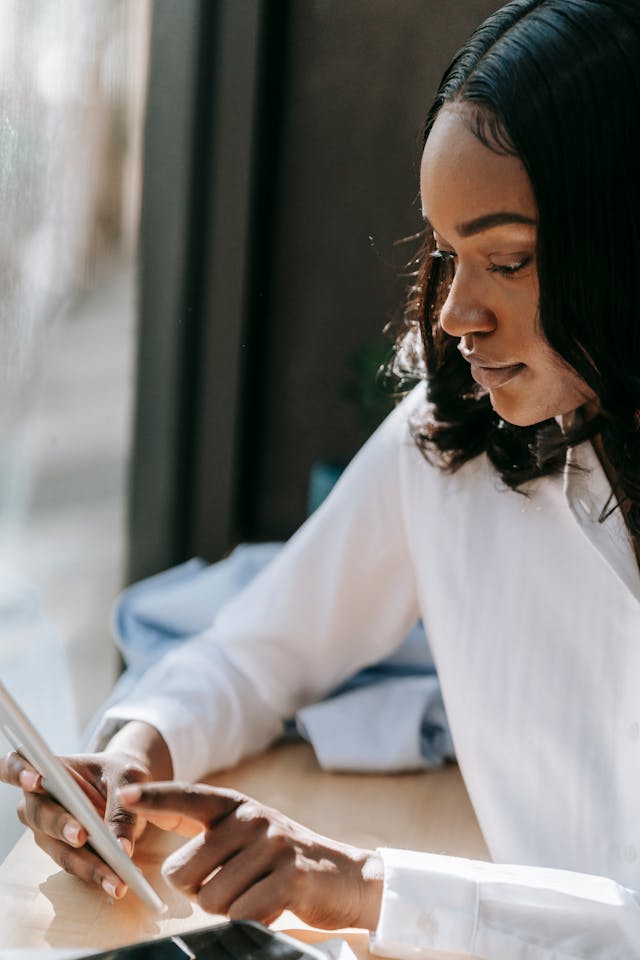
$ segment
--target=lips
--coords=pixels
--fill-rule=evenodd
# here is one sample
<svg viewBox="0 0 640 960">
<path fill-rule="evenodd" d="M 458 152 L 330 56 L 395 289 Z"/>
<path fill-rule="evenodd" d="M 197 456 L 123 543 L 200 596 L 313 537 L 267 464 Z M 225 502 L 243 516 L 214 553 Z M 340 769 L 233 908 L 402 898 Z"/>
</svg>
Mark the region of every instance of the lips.
<svg viewBox="0 0 640 960">
<path fill-rule="evenodd" d="M 521 363 L 505 366 L 484 366 L 469 359 L 470 365 L 471 375 L 476 382 L 488 390 L 493 390 L 503 386 L 510 382 L 524 370 L 525 365 Z"/>
</svg>

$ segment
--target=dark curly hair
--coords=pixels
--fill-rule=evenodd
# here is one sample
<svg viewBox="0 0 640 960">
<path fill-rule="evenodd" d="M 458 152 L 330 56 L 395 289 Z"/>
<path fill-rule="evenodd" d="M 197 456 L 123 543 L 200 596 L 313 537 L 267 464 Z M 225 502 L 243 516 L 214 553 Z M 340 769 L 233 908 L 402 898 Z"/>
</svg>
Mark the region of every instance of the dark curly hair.
<svg viewBox="0 0 640 960">
<path fill-rule="evenodd" d="M 415 270 L 392 366 L 405 389 L 415 377 L 426 378 L 431 410 L 429 420 L 416 426 L 416 440 L 424 453 L 452 471 L 484 451 L 505 483 L 514 490 L 530 479 L 557 472 L 565 462 L 566 448 L 600 432 L 605 453 L 618 474 L 620 489 L 629 504 L 629 524 L 634 535 L 640 532 L 640 174 L 635 146 L 640 140 L 640 3 L 636 0 L 513 0 L 486 20 L 459 51 L 445 73 L 426 120 L 425 141 L 443 104 L 461 100 L 473 108 L 467 112 L 473 132 L 492 151 L 519 156 L 530 178 L 538 210 L 537 266 L 540 291 L 540 327 L 550 346 L 577 372 L 599 399 L 600 411 L 597 417 L 562 434 L 554 419 L 523 428 L 503 421 L 492 408 L 488 396 L 479 392 L 457 347 L 458 340 L 442 331 L 437 319 L 451 280 L 450 265 L 430 255 L 436 245 L 428 227 L 414 265 Z"/>
</svg>

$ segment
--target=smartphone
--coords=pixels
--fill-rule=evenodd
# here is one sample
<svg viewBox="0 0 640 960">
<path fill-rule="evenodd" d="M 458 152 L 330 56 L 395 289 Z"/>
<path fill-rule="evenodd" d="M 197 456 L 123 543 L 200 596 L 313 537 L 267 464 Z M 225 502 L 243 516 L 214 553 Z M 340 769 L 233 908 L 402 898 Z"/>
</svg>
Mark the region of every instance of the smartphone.
<svg viewBox="0 0 640 960">
<path fill-rule="evenodd" d="M 312 946 L 304 944 L 285 935 L 270 930 L 257 923 L 249 921 L 232 921 L 185 934 L 180 937 L 168 937 L 135 944 L 83 957 L 82 960 L 327 960 L 327 954 Z"/>
<path fill-rule="evenodd" d="M 0 728 L 13 748 L 33 766 L 41 776 L 43 786 L 52 797 L 77 819 L 87 832 L 90 846 L 149 908 L 158 914 L 166 911 L 167 907 L 155 890 L 127 855 L 81 788 L 61 761 L 56 756 L 0 680 Z"/>
</svg>

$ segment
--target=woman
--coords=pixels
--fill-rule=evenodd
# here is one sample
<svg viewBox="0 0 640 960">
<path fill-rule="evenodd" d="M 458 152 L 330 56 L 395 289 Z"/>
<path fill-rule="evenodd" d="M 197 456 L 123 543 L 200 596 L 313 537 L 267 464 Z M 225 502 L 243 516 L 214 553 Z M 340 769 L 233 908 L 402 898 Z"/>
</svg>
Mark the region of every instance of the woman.
<svg viewBox="0 0 640 960">
<path fill-rule="evenodd" d="M 640 957 L 640 818 L 637 813 L 640 656 L 640 432 L 640 185 L 633 146 L 638 140 L 640 89 L 640 13 L 635 0 L 515 0 L 488 19 L 451 63 L 428 117 L 421 169 L 421 194 L 426 238 L 396 360 L 400 376 L 427 370 L 421 381 L 361 451 L 330 498 L 258 579 L 220 614 L 211 630 L 164 659 L 144 677 L 132 698 L 104 717 L 101 752 L 74 765 L 105 796 L 107 817 L 129 851 L 147 816 L 196 835 L 166 865 L 170 879 L 209 910 L 269 922 L 286 906 L 317 926 L 361 925 L 374 932 L 375 950 L 402 957 L 430 947 L 491 958 Z M 423 617 L 436 662 L 461 770 L 495 864 L 483 864 L 425 853 L 361 850 L 326 839 L 242 796 L 206 787 L 145 784 L 152 779 L 192 780 L 269 744 L 300 705 L 318 698 L 355 670 L 391 651 L 419 616 Z M 43 794 L 36 777 L 19 757 L 7 757 L 1 775 L 25 789 L 19 815 L 58 864 L 118 896 L 124 885 L 88 850 L 78 825 Z"/>
</svg>

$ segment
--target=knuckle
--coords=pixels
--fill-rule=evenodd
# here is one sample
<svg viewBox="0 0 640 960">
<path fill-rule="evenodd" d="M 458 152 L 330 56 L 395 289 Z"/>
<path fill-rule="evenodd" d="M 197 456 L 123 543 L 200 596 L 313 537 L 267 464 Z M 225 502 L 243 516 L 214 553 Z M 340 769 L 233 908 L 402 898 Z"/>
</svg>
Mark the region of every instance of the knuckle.
<svg viewBox="0 0 640 960">
<path fill-rule="evenodd" d="M 267 894 L 263 892 L 259 897 L 250 893 L 242 896 L 229 905 L 227 912 L 230 919 L 235 920 L 253 920 L 268 926 L 272 924 L 290 904 L 286 892 L 281 887 L 272 885 Z"/>
<path fill-rule="evenodd" d="M 162 865 L 161 872 L 164 879 L 171 885 L 188 896 L 194 897 L 200 889 L 200 883 L 194 878 L 190 878 L 189 864 L 184 862 L 178 857 L 168 857 Z"/>
<path fill-rule="evenodd" d="M 111 823 L 121 826 L 132 826 L 136 820 L 136 814 L 128 811 L 121 807 L 117 807 L 110 814 L 109 819 Z"/>
<path fill-rule="evenodd" d="M 236 819 L 244 823 L 250 824 L 266 832 L 269 828 L 270 822 L 266 809 L 253 800 L 249 800 L 242 803 L 236 810 Z"/>
<path fill-rule="evenodd" d="M 233 805 L 240 806 L 247 802 L 251 802 L 249 797 L 245 794 L 232 788 L 218 787 L 212 788 L 205 784 L 195 784 L 196 789 L 203 789 L 207 791 L 211 790 L 217 797 L 223 798 Z"/>
<path fill-rule="evenodd" d="M 309 860 L 303 853 L 297 850 L 292 855 L 290 863 L 291 868 L 299 879 L 299 882 L 306 881 L 310 876 L 311 872 L 309 868 Z"/>
<path fill-rule="evenodd" d="M 270 823 L 266 831 L 266 837 L 271 847 L 278 851 L 284 851 L 290 848 L 289 838 L 278 824 Z"/>
<path fill-rule="evenodd" d="M 213 829 L 209 828 L 205 828 L 201 834 L 202 840 L 203 845 L 210 848 L 215 849 L 217 840 L 218 833 Z"/>
<path fill-rule="evenodd" d="M 191 797 L 196 797 L 200 795 L 202 789 L 202 785 L 197 783 L 185 781 L 173 781 L 173 792 L 177 791 Z"/>
<path fill-rule="evenodd" d="M 60 849 L 56 859 L 59 865 L 65 872 L 74 873 L 73 865 L 74 859 L 70 848 L 63 848 Z"/>
<path fill-rule="evenodd" d="M 25 798 L 25 813 L 28 824 L 35 830 L 45 832 L 43 828 L 44 810 L 44 804 L 39 798 L 33 795 L 27 795 Z"/>
<path fill-rule="evenodd" d="M 26 806 L 24 800 L 20 800 L 16 808 L 17 817 L 21 823 L 25 826 L 29 826 L 27 819 L 26 812 Z"/>
<path fill-rule="evenodd" d="M 227 794 L 229 800 L 234 803 L 240 806 L 246 803 L 256 803 L 253 801 L 244 794 L 236 790 L 231 789 L 223 792 Z"/>
<path fill-rule="evenodd" d="M 199 883 L 193 882 L 176 882 L 172 881 L 174 888 L 178 890 L 182 895 L 188 898 L 197 900 L 201 887 Z"/>
<path fill-rule="evenodd" d="M 205 885 L 198 890 L 195 895 L 195 900 L 202 909 L 208 912 L 216 912 L 210 906 L 212 899 L 207 893 Z"/>
<path fill-rule="evenodd" d="M 169 857 L 162 865 L 161 869 L 162 877 L 175 887 L 182 887 L 181 879 L 182 867 L 180 863 L 172 861 Z"/>
<path fill-rule="evenodd" d="M 19 773 L 26 767 L 23 758 L 17 753 L 14 751 L 7 755 L 6 760 L 6 767 L 9 774 L 9 781 L 14 784 L 19 784 Z"/>
<path fill-rule="evenodd" d="M 304 876 L 304 870 L 302 870 L 295 853 L 288 849 L 285 854 L 278 859 L 276 870 L 276 880 L 279 887 L 287 891 L 292 898 L 298 899 L 305 883 Z"/>
<path fill-rule="evenodd" d="M 40 832 L 46 835 L 65 840 L 62 831 L 67 815 L 60 807 L 44 797 L 32 794 L 24 794 L 24 812 L 26 824 L 35 832 Z"/>
<path fill-rule="evenodd" d="M 248 920 L 266 924 L 271 921 L 264 920 L 257 910 L 250 907 L 244 904 L 232 904 L 228 910 L 228 915 L 230 920 L 240 921 L 241 920 Z"/>
<path fill-rule="evenodd" d="M 258 813 L 255 817 L 252 818 L 249 822 L 252 827 L 254 832 L 262 836 L 267 837 L 271 826 L 270 819 L 263 814 Z"/>
<path fill-rule="evenodd" d="M 120 780 L 123 785 L 134 784 L 148 780 L 149 774 L 141 764 L 131 761 L 129 765 L 123 771 L 120 776 Z"/>
<path fill-rule="evenodd" d="M 241 902 L 232 904 L 228 910 L 228 915 L 230 920 L 251 920 L 259 922 L 264 922 L 260 912 L 255 908 L 252 909 L 250 905 Z"/>
<path fill-rule="evenodd" d="M 200 887 L 195 895 L 195 899 L 199 906 L 208 913 L 221 914 L 228 914 L 229 903 L 223 898 L 218 890 L 216 885 L 209 882 Z"/>
</svg>

